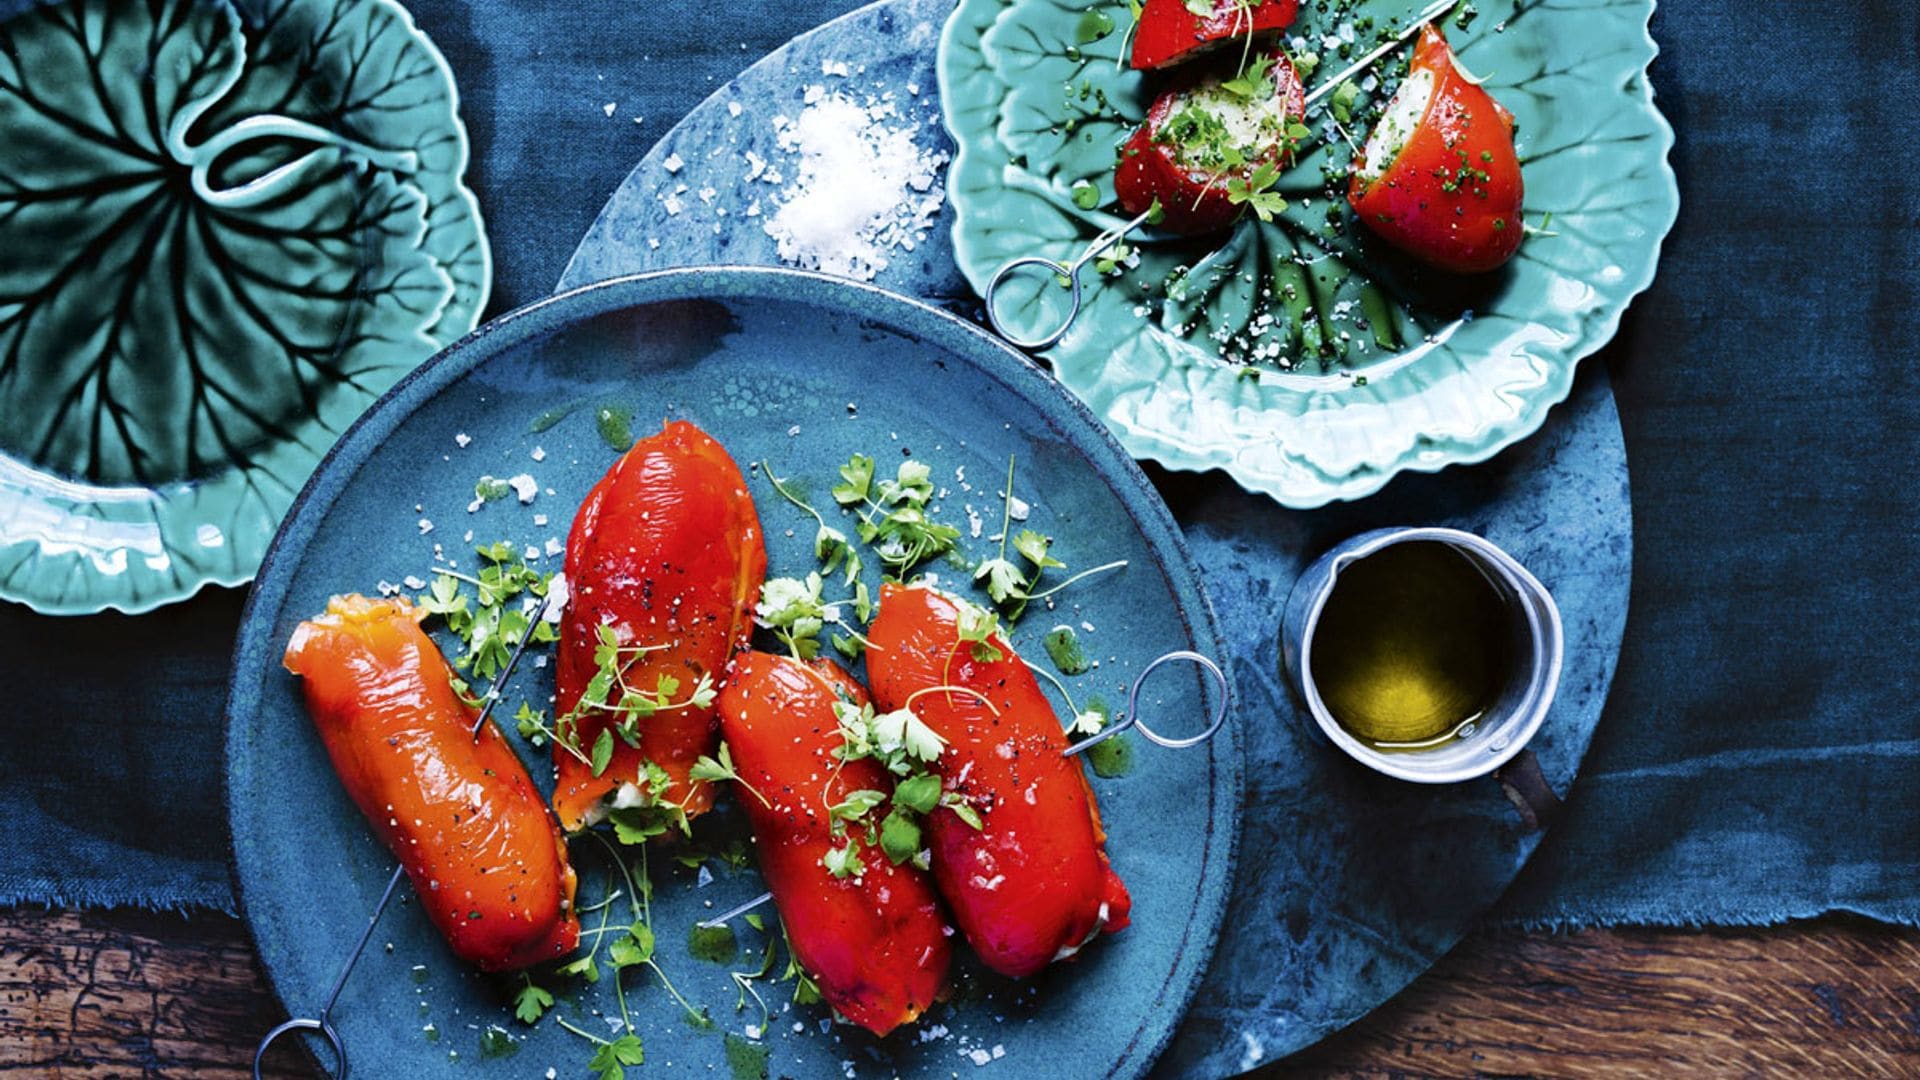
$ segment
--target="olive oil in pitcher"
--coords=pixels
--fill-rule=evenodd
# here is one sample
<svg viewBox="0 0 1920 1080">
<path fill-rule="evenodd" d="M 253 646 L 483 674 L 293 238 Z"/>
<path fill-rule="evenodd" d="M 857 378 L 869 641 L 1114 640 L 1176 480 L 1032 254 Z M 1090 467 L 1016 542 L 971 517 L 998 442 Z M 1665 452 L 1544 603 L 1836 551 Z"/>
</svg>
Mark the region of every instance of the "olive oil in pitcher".
<svg viewBox="0 0 1920 1080">
<path fill-rule="evenodd" d="M 1318 620 L 1309 667 L 1322 699 L 1337 723 L 1360 741 L 1380 750 L 1427 750 L 1470 734 L 1475 723 L 1497 703 L 1516 660 L 1515 620 L 1508 598 L 1468 557 L 1446 543 L 1417 541 L 1388 546 L 1339 570 Z"/>
</svg>

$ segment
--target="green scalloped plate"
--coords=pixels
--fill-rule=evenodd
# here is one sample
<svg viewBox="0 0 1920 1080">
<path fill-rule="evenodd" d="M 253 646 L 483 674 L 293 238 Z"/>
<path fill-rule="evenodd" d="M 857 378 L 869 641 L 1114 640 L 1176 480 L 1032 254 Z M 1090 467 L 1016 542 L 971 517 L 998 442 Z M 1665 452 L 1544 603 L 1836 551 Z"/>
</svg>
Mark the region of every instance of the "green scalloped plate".
<svg viewBox="0 0 1920 1080">
<path fill-rule="evenodd" d="M 475 326 L 491 287 L 491 258 L 477 203 L 462 181 L 469 153 L 453 77 L 440 53 L 393 0 L 0 0 L 0 136 L 8 166 L 0 180 L 0 268 L 0 596 L 51 614 L 143 611 L 187 597 L 204 585 L 249 581 L 285 511 L 319 459 L 360 412 L 406 372 Z"/>
<path fill-rule="evenodd" d="M 1397 473 L 1482 460 L 1533 432 L 1569 391 L 1576 363 L 1610 340 L 1628 303 L 1652 281 L 1660 245 L 1678 213 L 1678 186 L 1667 159 L 1673 132 L 1654 105 L 1646 68 L 1658 50 L 1647 31 L 1653 0 L 1483 0 L 1469 28 L 1447 27 L 1460 58 L 1518 118 L 1529 224 L 1551 220 L 1504 270 L 1463 280 L 1411 265 L 1349 221 L 1329 219 L 1345 207 L 1323 187 L 1323 167 L 1344 170 L 1346 138 L 1364 140 L 1367 121 L 1315 124 L 1324 140 L 1280 181 L 1290 207 L 1269 224 L 1248 218 L 1223 238 L 1187 239 L 1148 232 L 1137 238 L 1138 265 L 1091 280 L 1083 314 L 1047 357 L 1060 381 L 1089 404 L 1135 455 L 1178 469 L 1223 469 L 1245 487 L 1300 509 L 1374 493 Z M 1010 259 L 1037 254 L 1069 262 L 1104 228 L 1119 223 L 1112 185 L 1114 150 L 1143 116 L 1154 86 L 1119 62 L 1130 17 L 1122 0 L 962 0 L 944 28 L 937 67 L 945 119 L 958 149 L 948 177 L 958 266 L 977 292 Z M 1017 333 L 1039 337 L 1066 292 L 1034 279 L 1013 278 L 999 306 Z M 1321 53 L 1320 78 L 1345 66 L 1315 5 L 1304 5 L 1295 43 Z M 1406 0 L 1357 4 L 1381 25 L 1402 24 L 1420 5 Z M 1359 100 L 1385 98 L 1404 68 L 1404 53 L 1379 69 L 1394 75 Z M 1074 191 L 1095 188 L 1095 208 L 1076 206 Z M 1169 297 L 1166 282 L 1184 269 L 1184 295 Z"/>
</svg>

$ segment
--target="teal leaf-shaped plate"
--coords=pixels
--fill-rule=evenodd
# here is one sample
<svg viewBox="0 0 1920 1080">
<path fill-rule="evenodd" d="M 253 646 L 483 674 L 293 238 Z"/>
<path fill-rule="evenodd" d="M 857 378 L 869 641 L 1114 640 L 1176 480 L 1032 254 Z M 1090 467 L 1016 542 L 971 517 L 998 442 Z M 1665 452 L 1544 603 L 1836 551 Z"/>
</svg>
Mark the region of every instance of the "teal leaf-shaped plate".
<svg viewBox="0 0 1920 1080">
<path fill-rule="evenodd" d="M 248 581 L 290 500 L 340 432 L 401 375 L 474 326 L 490 292 L 491 261 L 476 202 L 462 182 L 469 150 L 447 64 L 398 4 L 385 0 L 71 0 L 65 3 L 0 5 L 0 283 L 0 595 L 49 613 L 138 612 L 188 596 L 204 584 Z"/>
<path fill-rule="evenodd" d="M 1085 268 L 1086 307 L 1065 337 L 1045 354 L 1060 381 L 1086 401 L 1134 454 L 1179 469 L 1222 469 L 1248 488 L 1300 509 L 1373 493 L 1398 472 L 1482 460 L 1534 431 L 1569 391 L 1576 363 L 1609 341 L 1628 302 L 1652 281 L 1660 244 L 1678 213 L 1671 130 L 1654 105 L 1645 69 L 1657 51 L 1647 31 L 1653 0 L 1483 0 L 1468 27 L 1446 24 L 1460 58 L 1517 117 L 1531 234 L 1511 265 L 1493 274 L 1464 280 L 1414 266 L 1349 219 L 1340 196 L 1352 144 L 1365 139 L 1368 112 L 1390 93 L 1405 65 L 1404 53 L 1383 63 L 1344 124 L 1315 120 L 1316 143 L 1278 183 L 1289 206 L 1267 223 L 1248 217 L 1226 235 L 1191 240 L 1147 230 L 1132 239 L 1139 263 L 1102 275 Z M 1131 17 L 1123 0 L 962 0 L 944 28 L 938 67 L 944 115 L 958 149 L 948 179 L 957 265 L 977 292 L 1010 260 L 1034 254 L 1070 262 L 1105 228 L 1120 223 L 1111 180 L 1116 149 L 1142 118 L 1157 85 L 1121 63 Z M 1406 0 L 1304 6 L 1290 46 L 1321 58 L 1310 87 L 1365 49 L 1365 34 L 1343 44 L 1341 23 L 1369 17 L 1376 27 L 1404 24 L 1419 5 Z M 1041 278 L 1012 278 L 997 304 L 1023 338 L 1057 324 L 1066 292 Z"/>
</svg>

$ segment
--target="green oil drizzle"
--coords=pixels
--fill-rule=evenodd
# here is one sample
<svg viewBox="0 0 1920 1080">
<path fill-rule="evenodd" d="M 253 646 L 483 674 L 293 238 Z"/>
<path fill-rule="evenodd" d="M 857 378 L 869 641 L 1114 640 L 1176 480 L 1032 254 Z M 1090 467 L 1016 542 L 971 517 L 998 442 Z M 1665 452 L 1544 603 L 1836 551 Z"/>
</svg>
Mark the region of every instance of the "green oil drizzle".
<svg viewBox="0 0 1920 1080">
<path fill-rule="evenodd" d="M 1127 735 L 1121 734 L 1101 742 L 1085 753 L 1097 776 L 1107 779 L 1122 777 L 1130 773 L 1133 766 L 1133 749 Z"/>
<path fill-rule="evenodd" d="M 430 1043 L 437 1043 L 440 1039 L 440 1033 L 437 1027 L 429 1021 L 422 1029 L 425 1039 Z"/>
<path fill-rule="evenodd" d="M 1078 640 L 1077 634 L 1073 627 L 1061 624 L 1049 631 L 1043 639 L 1045 648 L 1055 667 L 1064 675 L 1075 676 L 1085 673 L 1092 666 Z"/>
<path fill-rule="evenodd" d="M 427 982 L 429 976 L 429 972 L 427 967 L 423 965 L 413 965 L 410 970 L 413 982 L 417 985 L 423 984 Z"/>
<path fill-rule="evenodd" d="M 512 1056 L 520 1050 L 519 1045 L 505 1029 L 491 1025 L 482 1031 L 479 1042 L 480 1055 L 484 1059 L 494 1059 Z"/>
<path fill-rule="evenodd" d="M 728 926 L 703 927 L 695 923 L 690 929 L 688 936 L 688 952 L 697 959 L 716 964 L 731 963 L 737 954 L 737 941 L 734 931 Z"/>
<path fill-rule="evenodd" d="M 767 1046 L 750 1041 L 729 1031 L 725 1036 L 725 1056 L 734 1080 L 766 1080 L 768 1073 L 769 1050 Z"/>
<path fill-rule="evenodd" d="M 631 410 L 617 406 L 603 406 L 597 411 L 596 420 L 599 433 L 604 442 L 617 453 L 624 453 L 633 446 L 634 440 L 631 428 Z"/>
<path fill-rule="evenodd" d="M 539 434 L 551 429 L 575 409 L 577 405 L 567 405 L 548 410 L 533 420 L 529 427 L 530 433 Z"/>
<path fill-rule="evenodd" d="M 1097 776 L 1106 779 L 1122 777 L 1128 774 L 1133 766 L 1133 748 L 1126 734 L 1118 734 L 1095 745 L 1084 754 Z M 1087 709 L 1104 717 L 1109 724 L 1112 720 L 1112 708 L 1102 699 L 1095 697 L 1088 700 Z"/>
<path fill-rule="evenodd" d="M 1110 16 L 1100 10 L 1090 10 L 1082 15 L 1076 27 L 1076 41 L 1080 44 L 1087 44 L 1098 40 L 1110 34 L 1114 28 L 1114 22 Z"/>
</svg>

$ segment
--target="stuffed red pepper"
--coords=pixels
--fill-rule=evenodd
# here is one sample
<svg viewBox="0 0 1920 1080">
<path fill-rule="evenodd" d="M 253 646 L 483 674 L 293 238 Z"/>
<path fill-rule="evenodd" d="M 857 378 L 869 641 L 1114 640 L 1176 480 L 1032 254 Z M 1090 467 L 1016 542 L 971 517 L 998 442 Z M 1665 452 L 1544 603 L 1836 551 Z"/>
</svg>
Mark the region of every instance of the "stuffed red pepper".
<svg viewBox="0 0 1920 1080">
<path fill-rule="evenodd" d="M 1242 72 L 1198 72 L 1158 94 L 1142 124 L 1121 147 L 1115 174 L 1116 195 L 1128 215 L 1144 214 L 1158 199 L 1162 214 L 1159 226 L 1185 235 L 1203 234 L 1228 227 L 1250 209 L 1265 218 L 1279 197 L 1271 188 L 1292 161 L 1297 140 L 1303 135 L 1304 88 L 1285 50 L 1258 53 Z"/>
<path fill-rule="evenodd" d="M 1515 146 L 1513 116 L 1460 67 L 1443 34 L 1430 24 L 1422 30 L 1409 75 L 1396 92 L 1364 148 L 1349 184 L 1348 201 L 1368 227 L 1394 246 L 1429 264 L 1458 273 L 1483 273 L 1504 265 L 1523 242 L 1523 181 Z"/>
<path fill-rule="evenodd" d="M 1033 675 L 997 631 L 976 643 L 961 639 L 963 603 L 931 587 L 884 585 L 867 657 L 871 686 L 881 709 L 909 709 L 948 744 L 933 763 L 948 792 L 973 808 L 982 824 L 977 829 L 946 804 L 928 816 L 932 870 L 959 927 L 988 967 L 1009 976 L 1026 976 L 1073 954 L 1103 932 L 1115 932 L 1128 925 L 1130 897 L 1109 863 L 1095 799 L 1078 759 L 1063 756 L 1069 740 Z"/>
<path fill-rule="evenodd" d="M 1284 29 L 1294 21 L 1299 4 L 1294 0 L 1146 0 L 1138 18 L 1131 55 L 1131 66 L 1139 70 L 1155 69 L 1175 64 L 1223 44 L 1251 42 L 1252 37 Z"/>
<path fill-rule="evenodd" d="M 344 788 L 410 877 L 423 908 L 459 957 L 486 971 L 511 970 L 564 956 L 574 949 L 581 929 L 573 910 L 575 879 L 563 841 L 526 769 L 491 722 L 472 737 L 476 712 L 455 695 L 447 662 L 418 624 L 423 614 L 404 599 L 376 600 L 350 594 L 331 599 L 325 613 L 298 625 L 284 655 L 286 669 L 301 677 L 309 713 Z"/>
<path fill-rule="evenodd" d="M 873 759 L 841 761 L 837 755 L 844 743 L 835 714 L 835 703 L 866 704 L 866 692 L 836 666 L 823 661 L 810 665 L 767 653 L 749 652 L 738 656 L 719 700 L 722 731 L 738 781 L 737 797 L 753 824 L 758 862 L 784 923 L 794 955 L 838 1013 L 880 1036 L 920 1016 L 942 989 L 950 958 L 949 930 L 929 875 L 908 861 L 897 864 L 873 845 L 844 863 L 833 856 L 848 847 L 847 835 L 860 835 L 888 811 L 876 798 L 893 795 L 893 777 Z"/>
<path fill-rule="evenodd" d="M 763 580 L 767 557 L 756 512 L 740 469 L 718 442 L 689 422 L 675 421 L 630 448 L 591 490 L 573 521 L 564 566 L 570 597 L 562 620 L 556 672 L 555 811 L 569 832 L 593 823 L 612 807 L 673 805 L 691 816 L 704 812 L 712 803 L 711 784 L 688 777 L 698 757 L 713 753 L 716 738 L 712 700 L 729 657 L 751 634 L 751 607 Z"/>
</svg>

